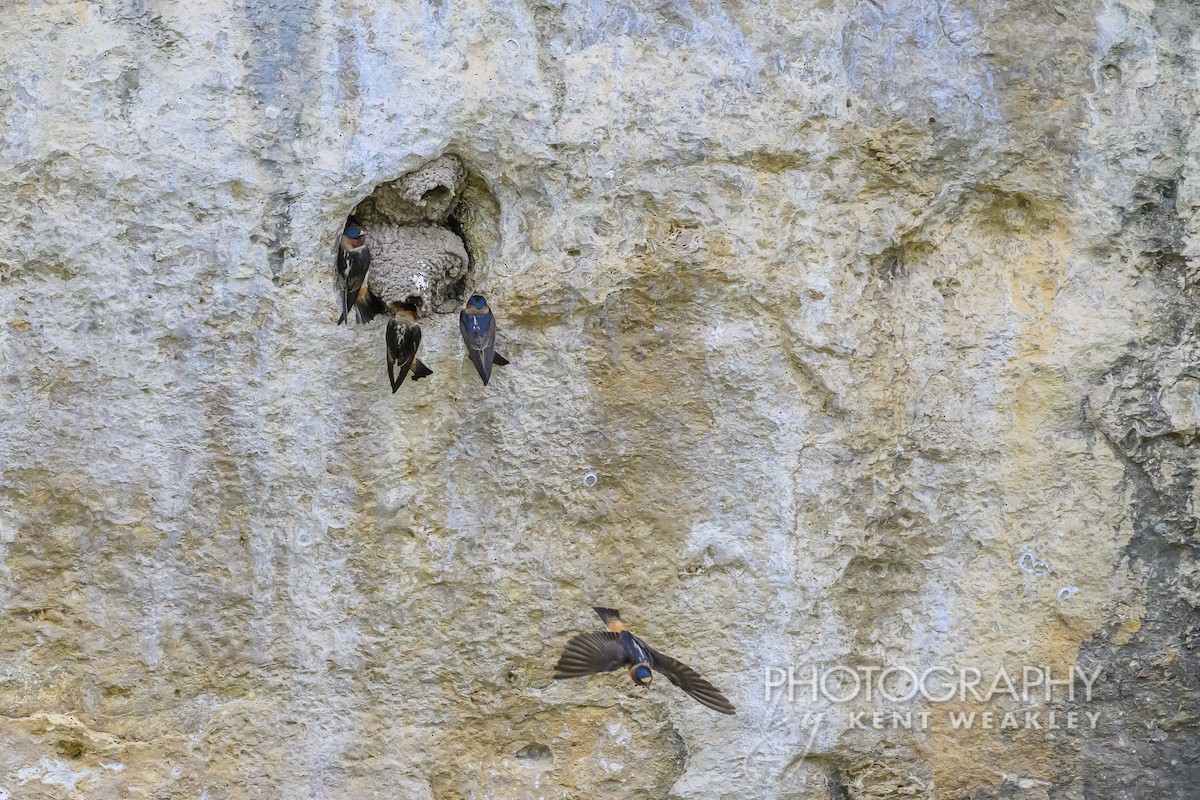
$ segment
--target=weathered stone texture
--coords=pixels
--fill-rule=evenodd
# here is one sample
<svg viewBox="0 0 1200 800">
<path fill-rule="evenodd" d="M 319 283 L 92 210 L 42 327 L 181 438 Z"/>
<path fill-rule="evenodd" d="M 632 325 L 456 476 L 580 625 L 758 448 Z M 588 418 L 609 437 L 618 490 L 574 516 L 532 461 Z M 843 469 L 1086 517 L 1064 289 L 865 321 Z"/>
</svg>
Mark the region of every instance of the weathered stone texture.
<svg viewBox="0 0 1200 800">
<path fill-rule="evenodd" d="M 0 12 L 0 514 L 0 798 L 54 798 L 1029 798 L 1192 797 L 1200 781 L 1196 468 L 1200 452 L 1200 130 L 1197 126 L 1200 8 L 1191 0 L 798 0 L 756 3 L 289 0 L 11 0 Z M 389 394 L 378 325 L 339 327 L 330 276 L 334 243 L 348 212 L 375 189 L 449 152 L 463 159 L 463 234 L 500 325 L 498 347 L 514 362 L 481 388 L 450 313 L 423 321 L 422 356 L 435 375 Z M 1069 708 L 1103 712 L 1096 731 L 858 730 L 852 714 L 885 705 L 765 698 L 764 667 L 822 664 L 1102 667 L 1095 699 Z M 590 603 L 617 606 L 647 640 L 700 669 L 739 706 L 736 718 L 713 715 L 665 683 L 636 692 L 621 675 L 555 684 L 549 675 L 568 635 L 597 625 Z"/>
</svg>

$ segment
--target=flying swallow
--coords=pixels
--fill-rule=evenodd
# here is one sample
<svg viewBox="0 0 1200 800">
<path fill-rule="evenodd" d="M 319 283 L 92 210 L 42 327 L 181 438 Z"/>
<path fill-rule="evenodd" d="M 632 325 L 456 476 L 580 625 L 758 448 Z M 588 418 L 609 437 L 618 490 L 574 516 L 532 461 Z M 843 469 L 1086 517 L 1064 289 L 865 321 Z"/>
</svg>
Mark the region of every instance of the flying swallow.
<svg viewBox="0 0 1200 800">
<path fill-rule="evenodd" d="M 347 223 L 340 239 L 336 263 L 339 289 L 342 293 L 342 313 L 338 321 L 339 325 L 346 322 L 351 308 L 353 308 L 360 323 L 367 322 L 382 310 L 382 303 L 368 291 L 366 278 L 371 262 L 371 254 L 366 244 L 367 233 L 365 229 L 351 218 Z"/>
<path fill-rule="evenodd" d="M 651 648 L 643 641 L 630 633 L 621 620 L 618 610 L 595 606 L 596 612 L 607 627 L 607 631 L 579 634 L 569 640 L 555 668 L 554 679 L 580 677 L 627 667 L 631 678 L 636 685 L 648 687 L 652 680 L 652 669 L 661 672 L 674 684 L 705 706 L 725 714 L 735 714 L 735 708 L 716 688 L 688 666 Z"/>
<path fill-rule="evenodd" d="M 393 394 L 398 390 L 411 370 L 414 382 L 432 374 L 432 370 L 422 363 L 417 354 L 421 339 L 421 330 L 417 322 L 417 313 L 409 308 L 400 307 L 395 310 L 393 319 L 388 323 L 385 333 L 388 372 Z"/>
<path fill-rule="evenodd" d="M 508 360 L 494 351 L 496 332 L 495 318 L 484 296 L 476 294 L 470 297 L 460 315 L 460 330 L 468 351 L 468 355 L 486 387 L 489 382 L 493 364 L 504 366 L 508 364 Z"/>
</svg>

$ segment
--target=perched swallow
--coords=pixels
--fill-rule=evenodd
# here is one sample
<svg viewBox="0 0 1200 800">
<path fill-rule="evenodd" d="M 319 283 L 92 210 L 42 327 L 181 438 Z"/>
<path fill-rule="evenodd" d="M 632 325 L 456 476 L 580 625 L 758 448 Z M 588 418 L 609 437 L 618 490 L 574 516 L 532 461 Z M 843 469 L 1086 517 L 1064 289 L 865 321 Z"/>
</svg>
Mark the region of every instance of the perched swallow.
<svg viewBox="0 0 1200 800">
<path fill-rule="evenodd" d="M 359 323 L 368 321 L 383 310 L 381 302 L 370 293 L 367 286 L 366 278 L 371 262 L 371 254 L 366 244 L 367 232 L 359 223 L 350 220 L 345 227 L 339 243 L 336 265 L 339 287 L 342 291 L 342 313 L 338 321 L 339 325 L 346 322 L 351 308 L 354 308 Z"/>
<path fill-rule="evenodd" d="M 460 330 L 468 351 L 468 355 L 486 387 L 489 382 L 493 363 L 502 366 L 509 364 L 508 360 L 494 351 L 496 332 L 495 318 L 486 300 L 483 296 L 477 294 L 470 297 L 460 315 Z"/>
<path fill-rule="evenodd" d="M 642 686 L 649 686 L 652 680 L 652 669 L 661 672 L 673 683 L 702 704 L 721 713 L 734 714 L 736 709 L 717 689 L 689 667 L 670 657 L 656 651 L 627 630 L 615 609 L 595 607 L 596 612 L 607 627 L 608 631 L 579 634 L 569 640 L 555 668 L 554 679 L 579 677 L 628 667 L 633 683 Z"/>
<path fill-rule="evenodd" d="M 400 308 L 395 311 L 394 319 L 388 322 L 385 334 L 388 372 L 393 394 L 401 386 L 411 369 L 414 382 L 432 374 L 432 370 L 422 363 L 417 354 L 421 339 L 421 332 L 415 311 L 405 308 Z"/>
</svg>

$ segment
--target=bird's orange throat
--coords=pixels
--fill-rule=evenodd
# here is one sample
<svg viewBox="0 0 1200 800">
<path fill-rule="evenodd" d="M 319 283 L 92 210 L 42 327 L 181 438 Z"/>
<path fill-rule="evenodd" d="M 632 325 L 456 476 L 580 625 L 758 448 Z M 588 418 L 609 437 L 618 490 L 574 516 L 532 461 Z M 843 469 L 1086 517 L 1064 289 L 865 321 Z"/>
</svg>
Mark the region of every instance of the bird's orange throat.
<svg viewBox="0 0 1200 800">
<path fill-rule="evenodd" d="M 613 619 L 608 622 L 608 628 L 610 632 L 618 633 L 628 630 L 620 619 Z"/>
</svg>

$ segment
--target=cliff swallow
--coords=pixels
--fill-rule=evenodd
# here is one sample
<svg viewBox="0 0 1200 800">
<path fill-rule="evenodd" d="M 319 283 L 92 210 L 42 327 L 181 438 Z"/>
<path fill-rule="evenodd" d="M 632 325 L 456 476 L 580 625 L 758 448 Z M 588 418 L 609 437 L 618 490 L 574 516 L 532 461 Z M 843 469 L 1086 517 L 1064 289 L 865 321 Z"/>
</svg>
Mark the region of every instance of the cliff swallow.
<svg viewBox="0 0 1200 800">
<path fill-rule="evenodd" d="M 554 679 L 563 679 L 616 670 L 620 667 L 627 667 L 634 683 L 648 688 L 652 680 L 652 669 L 661 672 L 674 684 L 705 706 L 725 714 L 735 714 L 735 708 L 716 688 L 688 666 L 651 648 L 643 641 L 630 633 L 621 620 L 617 610 L 599 607 L 594 607 L 596 612 L 607 627 L 608 631 L 579 634 L 569 640 L 555 668 Z"/>
<path fill-rule="evenodd" d="M 361 225 L 351 219 L 347 223 L 340 239 L 336 263 L 338 285 L 342 292 L 342 313 L 338 321 L 339 325 L 346 322 L 351 308 L 354 308 L 359 323 L 367 322 L 382 310 L 382 304 L 368 291 L 366 278 L 371 262 L 371 254 L 366 244 L 367 232 Z"/>
<path fill-rule="evenodd" d="M 489 383 L 492 365 L 495 364 L 503 366 L 509 364 L 508 360 L 494 351 L 496 332 L 495 318 L 486 300 L 483 296 L 477 294 L 470 297 L 460 315 L 460 330 L 468 351 L 468 355 L 473 363 L 485 386 Z"/>
<path fill-rule="evenodd" d="M 395 311 L 394 319 L 388 322 L 385 334 L 389 378 L 393 394 L 397 391 L 411 369 L 414 382 L 432 374 L 432 370 L 422 363 L 417 354 L 421 339 L 421 332 L 415 311 L 404 308 L 400 308 Z"/>
</svg>

